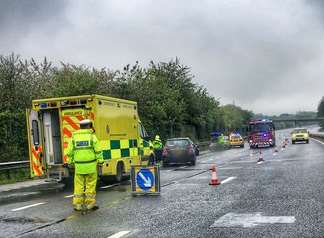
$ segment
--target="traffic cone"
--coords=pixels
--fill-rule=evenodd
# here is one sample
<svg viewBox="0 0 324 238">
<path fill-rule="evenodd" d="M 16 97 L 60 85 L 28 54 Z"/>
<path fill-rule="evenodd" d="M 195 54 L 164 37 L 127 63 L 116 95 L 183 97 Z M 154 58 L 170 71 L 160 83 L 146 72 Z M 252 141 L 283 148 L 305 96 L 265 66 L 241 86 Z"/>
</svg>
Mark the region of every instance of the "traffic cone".
<svg viewBox="0 0 324 238">
<path fill-rule="evenodd" d="M 216 169 L 216 165 L 213 165 L 211 169 L 212 173 L 212 177 L 210 182 L 209 185 L 211 185 L 216 186 L 221 184 L 218 178 L 217 177 Z"/>
<path fill-rule="evenodd" d="M 260 163 L 258 162 L 263 162 L 264 161 L 261 149 L 259 153 L 259 158 L 257 162 Z"/>
<path fill-rule="evenodd" d="M 282 146 L 283 150 L 286 146 L 286 143 L 284 141 Z"/>
</svg>

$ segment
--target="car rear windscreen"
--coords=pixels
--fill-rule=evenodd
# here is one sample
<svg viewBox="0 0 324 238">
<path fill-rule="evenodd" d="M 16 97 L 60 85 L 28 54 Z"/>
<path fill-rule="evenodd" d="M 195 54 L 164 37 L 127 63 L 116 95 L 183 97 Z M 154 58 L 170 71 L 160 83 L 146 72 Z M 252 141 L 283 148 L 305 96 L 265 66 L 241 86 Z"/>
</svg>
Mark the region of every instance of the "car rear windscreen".
<svg viewBox="0 0 324 238">
<path fill-rule="evenodd" d="M 182 147 L 180 148 L 187 147 L 189 145 L 189 141 L 184 139 L 179 139 L 181 140 L 169 140 L 166 142 L 166 146 L 171 147 Z"/>
<path fill-rule="evenodd" d="M 305 129 L 297 129 L 292 132 L 294 133 L 307 133 L 307 130 Z"/>
</svg>

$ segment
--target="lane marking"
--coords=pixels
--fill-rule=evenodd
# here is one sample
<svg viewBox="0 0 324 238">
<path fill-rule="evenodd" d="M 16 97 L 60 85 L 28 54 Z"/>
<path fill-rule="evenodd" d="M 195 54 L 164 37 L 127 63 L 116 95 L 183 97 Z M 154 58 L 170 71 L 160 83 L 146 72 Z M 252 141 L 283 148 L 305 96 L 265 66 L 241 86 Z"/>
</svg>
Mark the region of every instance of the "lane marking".
<svg viewBox="0 0 324 238">
<path fill-rule="evenodd" d="M 120 238 L 128 234 L 129 233 L 131 232 L 129 231 L 121 231 L 119 232 L 114 234 L 106 238 Z"/>
<path fill-rule="evenodd" d="M 222 181 L 221 180 L 221 184 L 224 184 L 233 180 L 237 178 L 238 177 L 228 177 L 228 178 Z"/>
<path fill-rule="evenodd" d="M 313 140 L 323 145 L 324 145 L 324 143 L 321 141 L 317 139 L 311 138 Z"/>
<path fill-rule="evenodd" d="M 218 169 L 227 170 L 241 169 L 243 167 L 217 167 Z"/>
<path fill-rule="evenodd" d="M 111 184 L 113 185 L 109 185 L 100 187 L 102 189 L 110 188 L 116 186 L 121 185 L 119 184 Z"/>
<path fill-rule="evenodd" d="M 210 226 L 211 228 L 216 227 L 221 227 L 225 228 L 232 227 L 236 227 L 251 228 L 255 227 L 259 225 L 270 224 L 291 224 L 295 222 L 296 220 L 294 216 L 263 216 L 261 212 L 258 212 L 254 213 L 239 214 L 233 213 L 228 213 L 217 220 Z"/>
<path fill-rule="evenodd" d="M 73 194 L 71 195 L 64 196 L 64 198 L 70 198 L 74 196 Z"/>
<path fill-rule="evenodd" d="M 229 161 L 228 164 L 230 164 L 235 163 L 233 164 L 238 163 L 253 163 L 256 161 L 248 160 L 243 160 L 239 161 Z"/>
<path fill-rule="evenodd" d="M 38 203 L 29 205 L 22 207 L 10 210 L 13 211 L 18 211 L 33 207 L 45 204 L 45 202 L 41 202 L 43 203 Z"/>
</svg>

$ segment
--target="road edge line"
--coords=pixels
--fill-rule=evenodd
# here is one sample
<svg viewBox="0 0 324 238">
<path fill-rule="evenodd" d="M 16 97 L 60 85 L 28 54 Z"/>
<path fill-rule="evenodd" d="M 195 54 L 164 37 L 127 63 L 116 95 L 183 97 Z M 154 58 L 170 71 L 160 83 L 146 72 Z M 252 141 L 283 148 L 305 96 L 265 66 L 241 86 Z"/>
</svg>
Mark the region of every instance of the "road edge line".
<svg viewBox="0 0 324 238">
<path fill-rule="evenodd" d="M 324 142 L 321 141 L 317 139 L 311 137 L 311 139 L 323 145 L 324 145 Z"/>
</svg>

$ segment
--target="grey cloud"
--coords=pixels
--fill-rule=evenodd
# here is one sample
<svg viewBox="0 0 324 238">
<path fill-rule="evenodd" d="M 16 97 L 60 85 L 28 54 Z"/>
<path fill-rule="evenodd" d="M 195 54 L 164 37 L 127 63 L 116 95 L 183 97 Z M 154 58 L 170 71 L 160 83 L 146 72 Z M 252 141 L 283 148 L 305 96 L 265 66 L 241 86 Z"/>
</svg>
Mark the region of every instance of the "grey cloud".
<svg viewBox="0 0 324 238">
<path fill-rule="evenodd" d="M 26 27 L 24 34 L 17 32 L 18 23 L 6 28 L 7 35 L 14 33 L 20 40 L 18 44 L 5 37 L 1 41 L 7 43 L 0 45 L 0 52 L 5 53 L 13 51 L 27 57 L 41 58 L 46 56 L 57 62 L 61 60 L 76 63 L 116 69 L 138 60 L 145 65 L 151 60 L 158 61 L 179 57 L 183 63 L 191 66 L 196 81 L 206 87 L 216 97 L 221 97 L 221 103 L 229 103 L 233 101 L 242 106 L 257 112 L 270 113 L 293 112 L 297 110 L 315 110 L 319 99 L 323 96 L 324 83 L 321 79 L 324 74 L 324 39 L 323 19 L 320 11 L 324 6 L 321 1 L 290 0 L 282 1 L 269 1 L 265 0 L 255 1 L 214 0 L 197 1 L 179 0 L 175 1 L 151 0 L 131 1 L 127 0 L 93 1 L 76 1 L 33 1 L 36 6 L 19 5 L 19 14 L 6 14 L 6 27 L 11 19 Z M 10 12 L 8 5 L 6 12 Z"/>
</svg>

